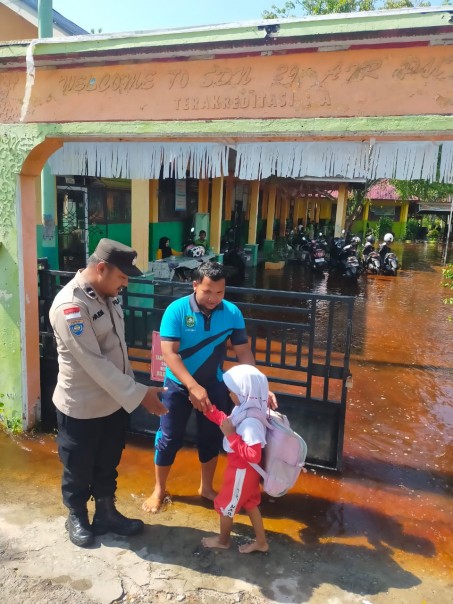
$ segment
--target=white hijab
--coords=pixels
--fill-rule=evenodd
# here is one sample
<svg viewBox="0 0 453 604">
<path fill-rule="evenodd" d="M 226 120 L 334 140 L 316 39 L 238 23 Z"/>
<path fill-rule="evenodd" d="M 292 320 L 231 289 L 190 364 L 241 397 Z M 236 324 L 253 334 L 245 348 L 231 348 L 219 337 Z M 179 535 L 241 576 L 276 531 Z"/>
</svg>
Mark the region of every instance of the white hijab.
<svg viewBox="0 0 453 604">
<path fill-rule="evenodd" d="M 262 424 L 266 425 L 266 418 L 268 407 L 268 398 L 269 390 L 267 377 L 254 366 L 245 364 L 241 364 L 233 367 L 223 374 L 223 380 L 229 390 L 235 394 L 239 399 L 240 404 L 234 408 L 232 415 L 230 417 L 234 425 L 237 426 L 248 416 L 258 419 L 257 412 L 262 414 Z M 248 413 L 252 408 L 255 412 Z"/>
</svg>

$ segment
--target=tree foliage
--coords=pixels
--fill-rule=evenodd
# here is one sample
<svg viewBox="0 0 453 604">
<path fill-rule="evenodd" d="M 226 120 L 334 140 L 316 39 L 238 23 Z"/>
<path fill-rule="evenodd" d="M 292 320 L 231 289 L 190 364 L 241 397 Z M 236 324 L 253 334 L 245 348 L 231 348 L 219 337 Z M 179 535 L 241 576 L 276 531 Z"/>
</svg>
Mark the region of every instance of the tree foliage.
<svg viewBox="0 0 453 604">
<path fill-rule="evenodd" d="M 443 286 L 448 289 L 453 290 L 453 265 L 449 264 L 442 270 L 443 276 Z M 453 297 L 448 297 L 444 299 L 444 303 L 447 304 L 453 305 Z M 450 315 L 449 320 L 452 321 L 453 319 Z"/>
<path fill-rule="evenodd" d="M 292 17 L 304 15 L 321 15 L 337 13 L 346 13 L 368 11 L 378 9 L 395 9 L 404 8 L 427 7 L 432 5 L 428 0 L 384 0 L 383 2 L 379 0 L 287 0 L 280 6 L 275 4 L 268 10 L 263 11 L 263 18 L 267 19 Z M 443 0 L 442 5 L 450 5 L 451 0 Z"/>
<path fill-rule="evenodd" d="M 351 230 L 353 224 L 355 220 L 359 219 L 363 211 L 363 207 L 366 201 L 368 192 L 379 180 L 371 180 L 367 179 L 363 187 L 354 189 L 349 197 L 346 211 L 345 230 Z"/>
<path fill-rule="evenodd" d="M 390 182 L 395 188 L 401 199 L 405 200 L 409 200 L 412 198 L 417 198 L 421 203 L 426 202 L 446 201 L 449 196 L 453 195 L 453 185 L 437 182 L 429 182 L 425 180 L 402 181 L 400 180 L 391 180 Z"/>
</svg>

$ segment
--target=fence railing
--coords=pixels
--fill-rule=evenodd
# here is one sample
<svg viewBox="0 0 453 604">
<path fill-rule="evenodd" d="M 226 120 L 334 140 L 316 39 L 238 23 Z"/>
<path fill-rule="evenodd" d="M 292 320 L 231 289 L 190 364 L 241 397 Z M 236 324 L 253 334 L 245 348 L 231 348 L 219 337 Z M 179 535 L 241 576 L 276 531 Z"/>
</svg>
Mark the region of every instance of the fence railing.
<svg viewBox="0 0 453 604">
<path fill-rule="evenodd" d="M 341 466 L 352 328 L 354 297 L 228 287 L 225 296 L 240 308 L 244 316 L 251 346 L 258 367 L 267 375 L 272 389 L 276 392 L 281 410 L 289 416 L 292 426 L 301 433 L 308 445 L 308 462 L 313 465 L 339 470 Z M 150 351 L 153 331 L 159 331 L 162 315 L 170 302 L 192 292 L 191 286 L 185 283 L 133 278 L 122 294 L 122 299 L 129 356 L 138 380 L 143 383 L 153 384 L 150 375 Z M 40 268 L 39 274 L 40 337 L 43 391 L 42 396 L 43 406 L 49 409 L 57 372 L 56 362 L 57 358 L 52 330 L 48 318 L 48 312 L 56 292 L 72 278 L 74 274 Z M 131 431 L 152 435 L 157 429 L 157 420 L 140 408 L 131 415 Z M 226 367 L 235 361 L 233 350 L 228 348 Z M 188 432 L 189 438 L 194 437 L 192 425 Z"/>
</svg>

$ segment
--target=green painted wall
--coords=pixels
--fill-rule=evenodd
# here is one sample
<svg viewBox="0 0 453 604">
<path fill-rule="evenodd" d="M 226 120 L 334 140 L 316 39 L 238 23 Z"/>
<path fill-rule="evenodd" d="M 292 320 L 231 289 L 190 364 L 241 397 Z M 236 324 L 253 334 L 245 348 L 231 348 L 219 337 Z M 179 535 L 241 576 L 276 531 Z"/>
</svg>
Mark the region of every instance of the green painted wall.
<svg viewBox="0 0 453 604">
<path fill-rule="evenodd" d="M 22 373 L 26 371 L 22 364 L 21 307 L 19 282 L 18 227 L 18 176 L 27 155 L 39 140 L 39 136 L 35 129 L 23 126 L 15 127 L 6 127 L 0 124 L 0 240 L 2 244 L 0 248 L 0 423 L 13 430 L 22 429 L 23 403 L 23 392 Z M 34 218 L 34 207 L 29 209 Z"/>
<path fill-rule="evenodd" d="M 36 227 L 37 252 L 37 254 L 38 258 L 43 257 L 45 257 L 46 253 L 45 255 L 44 249 L 42 245 L 42 240 L 43 226 L 39 223 Z"/>
<path fill-rule="evenodd" d="M 126 224 L 108 224 L 108 236 L 109 238 L 123 243 L 129 246 L 131 245 L 131 223 Z"/>
<path fill-rule="evenodd" d="M 55 270 L 59 270 L 58 259 L 58 244 L 54 247 L 43 247 L 43 227 L 40 223 L 36 227 L 37 253 L 38 258 L 44 257 L 48 258 L 50 268 Z M 58 227 L 54 227 L 54 233 L 55 241 L 58 242 Z"/>
<path fill-rule="evenodd" d="M 159 223 L 151 223 L 149 226 L 149 260 L 154 260 L 156 257 L 156 252 L 158 248 L 160 237 L 169 237 L 171 245 L 171 247 L 177 251 L 182 251 L 183 244 L 189 236 L 185 222 L 161 222 Z"/>
<path fill-rule="evenodd" d="M 394 222 L 392 229 L 396 239 L 401 239 L 404 237 L 406 228 L 406 223 Z M 364 228 L 366 228 L 366 224 L 361 220 L 356 220 L 352 227 L 352 232 L 359 235 L 362 238 L 364 232 Z M 366 221 L 370 228 L 374 230 L 377 226 L 377 221 Z"/>
</svg>

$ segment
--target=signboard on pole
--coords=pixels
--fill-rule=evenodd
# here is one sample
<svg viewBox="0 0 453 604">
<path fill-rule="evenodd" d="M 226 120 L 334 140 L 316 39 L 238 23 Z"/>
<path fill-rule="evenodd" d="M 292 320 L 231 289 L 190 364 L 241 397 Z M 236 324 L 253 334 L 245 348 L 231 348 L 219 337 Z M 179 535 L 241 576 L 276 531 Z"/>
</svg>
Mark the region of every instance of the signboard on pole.
<svg viewBox="0 0 453 604">
<path fill-rule="evenodd" d="M 186 211 L 187 207 L 186 182 L 186 180 L 178 180 L 177 178 L 175 185 L 175 211 Z"/>
</svg>

